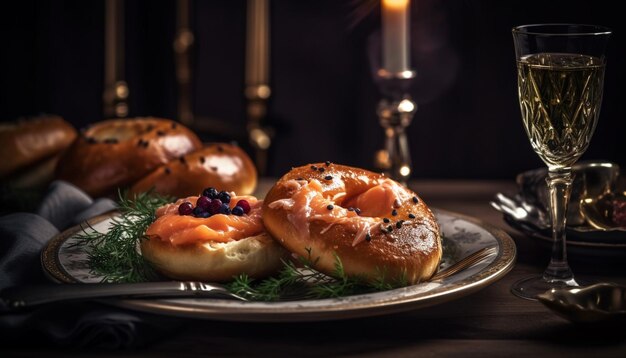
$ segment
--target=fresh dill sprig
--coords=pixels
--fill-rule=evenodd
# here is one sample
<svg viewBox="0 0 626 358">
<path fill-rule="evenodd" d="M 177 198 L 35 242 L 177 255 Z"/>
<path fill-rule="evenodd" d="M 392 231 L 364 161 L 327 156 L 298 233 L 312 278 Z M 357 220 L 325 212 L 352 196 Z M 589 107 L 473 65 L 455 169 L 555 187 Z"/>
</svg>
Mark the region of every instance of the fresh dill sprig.
<svg viewBox="0 0 626 358">
<path fill-rule="evenodd" d="M 171 200 L 149 192 L 139 194 L 131 198 L 126 195 L 119 194 L 119 210 L 121 215 L 113 218 L 109 228 L 105 233 L 100 233 L 89 226 L 83 229 L 83 233 L 78 236 L 77 245 L 86 245 L 88 249 L 88 264 L 92 273 L 101 276 L 103 282 L 139 282 L 155 280 L 159 276 L 137 250 L 140 240 L 146 239 L 145 232 L 148 227 L 156 218 L 155 210 Z"/>
<path fill-rule="evenodd" d="M 228 289 L 232 292 L 252 300 L 261 301 L 271 301 L 297 299 L 326 298 L 332 298 L 372 292 L 405 286 L 407 281 L 403 279 L 391 281 L 385 279 L 384 275 L 371 282 L 360 276 L 350 276 L 346 274 L 341 260 L 338 255 L 334 255 L 335 262 L 332 277 L 317 271 L 315 267 L 319 259 L 312 260 L 311 248 L 307 248 L 308 257 L 302 257 L 298 258 L 300 268 L 292 261 L 283 261 L 284 266 L 277 276 L 259 280 L 252 279 L 246 275 L 240 275 L 234 278 L 234 281 L 227 285 Z"/>
</svg>

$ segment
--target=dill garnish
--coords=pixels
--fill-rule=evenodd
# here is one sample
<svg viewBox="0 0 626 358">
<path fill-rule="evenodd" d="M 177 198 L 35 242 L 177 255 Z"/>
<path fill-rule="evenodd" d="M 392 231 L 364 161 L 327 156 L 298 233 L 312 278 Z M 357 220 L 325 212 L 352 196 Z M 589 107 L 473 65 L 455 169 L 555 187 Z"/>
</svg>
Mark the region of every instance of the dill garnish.
<svg viewBox="0 0 626 358">
<path fill-rule="evenodd" d="M 113 218 L 109 228 L 105 233 L 100 233 L 91 227 L 83 228 L 83 233 L 77 236 L 77 245 L 86 245 L 88 249 L 88 264 L 92 273 L 101 276 L 103 282 L 140 282 L 156 280 L 159 276 L 137 250 L 140 240 L 146 239 L 145 232 L 148 227 L 156 218 L 155 213 L 157 208 L 171 200 L 149 192 L 138 194 L 132 198 L 119 194 L 119 210 L 121 215 Z"/>
<path fill-rule="evenodd" d="M 233 281 L 226 286 L 232 292 L 254 301 L 271 301 L 297 299 L 312 299 L 333 298 L 366 293 L 406 286 L 407 282 L 404 278 L 394 281 L 385 280 L 385 276 L 382 272 L 375 281 L 369 282 L 364 277 L 354 276 L 348 276 L 339 257 L 335 255 L 334 269 L 332 277 L 326 275 L 314 269 L 319 258 L 313 260 L 311 249 L 307 248 L 308 257 L 298 257 L 298 264 L 290 261 L 283 261 L 284 266 L 276 276 L 260 280 L 254 280 L 244 274 L 235 277 Z"/>
</svg>

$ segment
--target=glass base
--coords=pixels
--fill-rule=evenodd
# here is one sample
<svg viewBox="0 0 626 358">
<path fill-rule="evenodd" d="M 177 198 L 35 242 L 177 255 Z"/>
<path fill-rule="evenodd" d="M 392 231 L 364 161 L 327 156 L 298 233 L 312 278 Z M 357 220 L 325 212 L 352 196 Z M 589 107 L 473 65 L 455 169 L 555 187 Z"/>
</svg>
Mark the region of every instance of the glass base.
<svg viewBox="0 0 626 358">
<path fill-rule="evenodd" d="M 517 281 L 511 288 L 511 292 L 518 297 L 531 300 L 537 300 L 537 295 L 545 292 L 551 289 L 556 288 L 577 287 L 581 285 L 573 277 L 566 280 L 547 280 L 542 276 L 535 276 L 533 277 L 527 278 Z"/>
</svg>

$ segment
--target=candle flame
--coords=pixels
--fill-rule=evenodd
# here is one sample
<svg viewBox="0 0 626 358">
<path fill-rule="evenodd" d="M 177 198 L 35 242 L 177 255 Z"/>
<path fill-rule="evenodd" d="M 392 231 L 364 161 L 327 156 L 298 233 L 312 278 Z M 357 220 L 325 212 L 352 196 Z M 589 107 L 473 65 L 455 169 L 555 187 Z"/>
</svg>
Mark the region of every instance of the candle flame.
<svg viewBox="0 0 626 358">
<path fill-rule="evenodd" d="M 410 0 L 383 0 L 382 3 L 384 7 L 396 10 L 399 10 L 407 8 Z"/>
</svg>

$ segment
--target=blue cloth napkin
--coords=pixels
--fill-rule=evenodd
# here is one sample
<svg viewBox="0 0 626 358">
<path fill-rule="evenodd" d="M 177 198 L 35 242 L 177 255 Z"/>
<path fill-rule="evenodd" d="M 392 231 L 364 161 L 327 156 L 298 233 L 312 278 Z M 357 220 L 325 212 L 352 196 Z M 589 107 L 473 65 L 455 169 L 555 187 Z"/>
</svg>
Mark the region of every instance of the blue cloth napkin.
<svg viewBox="0 0 626 358">
<path fill-rule="evenodd" d="M 147 314 L 142 314 L 95 303 L 74 303 L 45 306 L 34 311 L 5 314 L 0 314 L 0 340 L 3 344 L 38 343 L 65 346 L 115 349 L 140 346 L 177 328 L 180 322 L 176 319 Z M 0 289 L 15 285 L 25 285 L 49 282 L 43 275 L 40 262 L 40 253 L 48 241 L 60 232 L 89 218 L 117 208 L 115 202 L 106 198 L 94 200 L 73 185 L 60 181 L 52 183 L 36 213 L 15 213 L 0 217 Z"/>
</svg>

